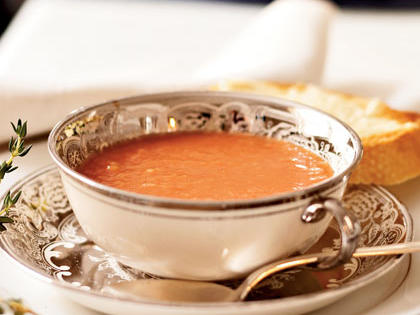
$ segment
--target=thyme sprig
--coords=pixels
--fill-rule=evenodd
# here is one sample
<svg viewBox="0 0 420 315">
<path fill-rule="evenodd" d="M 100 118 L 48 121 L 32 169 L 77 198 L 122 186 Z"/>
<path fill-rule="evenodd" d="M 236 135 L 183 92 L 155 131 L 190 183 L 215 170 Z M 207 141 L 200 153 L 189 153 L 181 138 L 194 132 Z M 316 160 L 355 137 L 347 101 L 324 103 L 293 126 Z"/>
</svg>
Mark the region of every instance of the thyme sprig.
<svg viewBox="0 0 420 315">
<path fill-rule="evenodd" d="M 16 125 L 12 123 L 11 124 L 15 133 L 16 137 L 12 136 L 9 142 L 8 148 L 10 153 L 9 158 L 1 163 L 0 168 L 0 184 L 6 174 L 10 173 L 16 170 L 18 167 L 13 165 L 14 159 L 17 157 L 24 157 L 30 150 L 32 146 L 30 145 L 25 148 L 25 138 L 27 134 L 27 122 L 22 123 L 21 119 L 19 119 Z M 6 230 L 4 224 L 9 223 L 13 223 L 13 221 L 9 216 L 8 218 L 10 208 L 17 203 L 21 195 L 21 191 L 17 192 L 12 196 L 10 190 L 6 196 L 3 202 L 0 212 L 0 233 Z"/>
</svg>

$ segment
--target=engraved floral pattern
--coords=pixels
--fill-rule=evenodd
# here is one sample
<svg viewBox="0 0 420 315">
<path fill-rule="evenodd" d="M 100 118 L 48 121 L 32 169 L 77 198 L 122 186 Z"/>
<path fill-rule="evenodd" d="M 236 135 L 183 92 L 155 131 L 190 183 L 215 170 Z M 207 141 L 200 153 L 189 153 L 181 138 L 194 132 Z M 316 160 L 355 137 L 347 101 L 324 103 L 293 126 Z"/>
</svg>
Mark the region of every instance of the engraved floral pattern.
<svg viewBox="0 0 420 315">
<path fill-rule="evenodd" d="M 17 251 L 21 257 L 33 263 L 43 271 L 51 273 L 54 268 L 49 264 L 45 260 L 42 253 L 42 248 L 47 244 L 57 238 L 58 234 L 58 226 L 60 219 L 72 212 L 62 185 L 61 179 L 58 172 L 50 172 L 25 185 L 22 189 L 22 196 L 19 201 L 10 211 L 10 217 L 14 220 L 14 224 L 11 224 L 5 236 L 5 241 Z"/>
<path fill-rule="evenodd" d="M 297 120 L 303 120 L 293 116 L 289 111 L 260 104 L 250 104 L 238 101 L 231 101 L 226 103 L 210 102 L 184 102 L 172 107 L 164 106 L 160 104 L 132 104 L 126 107 L 115 102 L 89 112 L 64 126 L 56 135 L 57 151 L 61 159 L 72 168 L 76 167 L 93 152 L 100 151 L 105 147 L 121 140 L 128 139 L 145 134 L 179 131 L 202 130 L 211 130 L 233 132 L 246 132 L 286 140 L 303 146 L 317 153 L 327 160 L 335 171 L 340 171 L 348 166 L 354 155 L 354 150 L 350 149 L 352 142 L 343 135 L 340 141 L 349 145 L 338 148 L 329 140 L 331 131 L 319 136 L 306 135 L 297 124 Z"/>
</svg>

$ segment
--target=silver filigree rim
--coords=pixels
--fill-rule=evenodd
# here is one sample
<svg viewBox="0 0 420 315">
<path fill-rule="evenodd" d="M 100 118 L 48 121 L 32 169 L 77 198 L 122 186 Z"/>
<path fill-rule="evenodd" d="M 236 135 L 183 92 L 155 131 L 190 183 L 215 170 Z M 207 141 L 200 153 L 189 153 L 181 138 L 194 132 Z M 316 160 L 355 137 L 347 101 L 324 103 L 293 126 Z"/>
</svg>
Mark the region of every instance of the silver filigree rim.
<svg viewBox="0 0 420 315">
<path fill-rule="evenodd" d="M 354 169 L 359 163 L 362 157 L 363 150 L 360 138 L 354 130 L 347 124 L 327 113 L 309 106 L 285 99 L 244 93 L 203 91 L 179 91 L 173 92 L 146 94 L 110 101 L 95 105 L 84 106 L 71 112 L 61 121 L 57 123 L 50 133 L 48 140 L 48 150 L 54 162 L 60 169 L 74 180 L 88 188 L 112 198 L 131 203 L 172 209 L 173 211 L 186 209 L 191 210 L 209 210 L 227 214 L 236 209 L 253 211 L 257 208 L 301 200 L 311 196 L 317 195 L 338 184 L 352 173 Z M 77 172 L 68 166 L 60 157 L 56 148 L 57 138 L 62 129 L 72 121 L 76 120 L 87 112 L 104 106 L 113 105 L 117 107 L 124 105 L 136 104 L 140 102 L 156 102 L 158 98 L 162 102 L 166 99 L 174 99 L 184 97 L 195 97 L 204 97 L 210 96 L 231 98 L 237 101 L 245 101 L 269 103 L 271 106 L 280 108 L 293 107 L 309 110 L 321 114 L 342 125 L 349 134 L 353 142 L 355 154 L 348 167 L 335 175 L 317 184 L 301 190 L 257 199 L 228 201 L 194 201 L 145 195 L 126 191 L 101 184 Z"/>
<path fill-rule="evenodd" d="M 292 303 L 296 303 L 318 298 L 327 298 L 328 295 L 336 294 L 341 292 L 352 291 L 369 284 L 388 272 L 403 261 L 409 254 L 402 255 L 392 258 L 384 264 L 370 273 L 344 284 L 339 287 L 307 294 L 279 299 L 241 302 L 207 303 L 170 303 L 147 301 L 141 301 L 128 298 L 113 297 L 97 292 L 85 291 L 70 284 L 64 283 L 39 273 L 35 268 L 18 257 L 7 247 L 4 237 L 0 235 L 0 247 L 12 263 L 16 263 L 24 270 L 36 278 L 64 289 L 81 294 L 89 295 L 98 298 L 117 301 L 137 305 L 144 305 L 160 307 L 193 308 L 212 308 L 218 310 L 228 308 L 261 307 L 275 307 L 277 304 L 282 303 L 286 300 Z M 387 190 L 380 186 L 372 185 L 371 188 L 379 192 L 397 204 L 399 209 L 403 215 L 404 222 L 406 226 L 405 243 L 413 240 L 413 224 L 411 216 L 405 206 L 394 196 Z M 39 176 L 56 170 L 57 169 L 54 165 L 50 165 L 32 173 L 15 184 L 11 189 L 12 192 L 19 190 L 25 184 L 31 181 Z"/>
</svg>

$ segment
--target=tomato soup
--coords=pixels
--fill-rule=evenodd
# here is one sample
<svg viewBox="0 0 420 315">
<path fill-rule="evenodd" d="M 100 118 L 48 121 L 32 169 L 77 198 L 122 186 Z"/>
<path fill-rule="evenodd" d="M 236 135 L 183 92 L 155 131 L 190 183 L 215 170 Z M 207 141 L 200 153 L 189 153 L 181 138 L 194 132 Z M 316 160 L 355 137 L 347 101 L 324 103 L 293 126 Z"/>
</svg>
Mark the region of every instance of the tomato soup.
<svg viewBox="0 0 420 315">
<path fill-rule="evenodd" d="M 334 175 L 331 167 L 320 157 L 306 149 L 291 143 L 255 135 L 212 132 L 179 132 L 164 134 L 148 135 L 112 146 L 86 160 L 77 171 L 100 183 L 124 190 L 144 194 L 165 197 L 194 200 L 227 200 L 259 198 L 281 193 L 295 191 L 322 181 Z"/>
</svg>

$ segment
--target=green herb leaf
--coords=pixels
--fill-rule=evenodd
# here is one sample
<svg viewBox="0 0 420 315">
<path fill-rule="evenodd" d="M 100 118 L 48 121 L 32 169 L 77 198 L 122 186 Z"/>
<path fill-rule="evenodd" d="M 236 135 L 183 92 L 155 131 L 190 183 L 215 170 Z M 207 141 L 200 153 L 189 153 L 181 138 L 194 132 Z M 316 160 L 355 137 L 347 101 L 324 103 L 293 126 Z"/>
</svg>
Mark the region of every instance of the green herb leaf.
<svg viewBox="0 0 420 315">
<path fill-rule="evenodd" d="M 0 216 L 0 223 L 12 223 L 14 222 L 13 219 L 10 218 L 5 216 Z"/>
<path fill-rule="evenodd" d="M 15 195 L 12 199 L 13 204 L 16 204 L 20 197 L 22 192 L 20 190 L 19 192 L 15 194 Z"/>
<path fill-rule="evenodd" d="M 22 151 L 19 155 L 21 157 L 25 156 L 30 150 L 32 147 L 32 145 L 29 145 L 27 148 Z"/>
<path fill-rule="evenodd" d="M 12 126 L 15 133 L 17 133 L 17 129 L 13 122 L 10 122 Z"/>
</svg>

